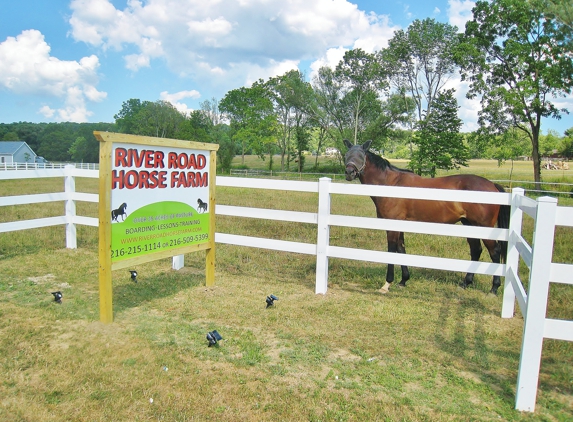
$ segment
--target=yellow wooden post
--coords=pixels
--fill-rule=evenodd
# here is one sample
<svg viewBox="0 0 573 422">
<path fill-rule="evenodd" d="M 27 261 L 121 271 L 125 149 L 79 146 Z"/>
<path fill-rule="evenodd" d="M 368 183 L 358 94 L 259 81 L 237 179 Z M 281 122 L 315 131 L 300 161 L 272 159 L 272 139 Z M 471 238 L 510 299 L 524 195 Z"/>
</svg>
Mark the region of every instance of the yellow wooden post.
<svg viewBox="0 0 573 422">
<path fill-rule="evenodd" d="M 111 166 L 112 142 L 101 142 L 100 147 L 100 157 L 99 161 L 100 165 L 99 176 L 99 250 L 99 283 L 100 305 L 100 321 L 104 323 L 109 323 L 113 322 L 113 317 L 111 259 L 111 217 L 110 213 L 111 193 Z"/>
<path fill-rule="evenodd" d="M 206 252 L 206 286 L 211 286 L 215 284 L 215 204 L 216 202 L 215 197 L 216 175 L 216 151 L 210 151 L 210 163 L 209 186 L 209 211 L 211 216 L 209 226 L 209 241 L 210 245 Z"/>
</svg>

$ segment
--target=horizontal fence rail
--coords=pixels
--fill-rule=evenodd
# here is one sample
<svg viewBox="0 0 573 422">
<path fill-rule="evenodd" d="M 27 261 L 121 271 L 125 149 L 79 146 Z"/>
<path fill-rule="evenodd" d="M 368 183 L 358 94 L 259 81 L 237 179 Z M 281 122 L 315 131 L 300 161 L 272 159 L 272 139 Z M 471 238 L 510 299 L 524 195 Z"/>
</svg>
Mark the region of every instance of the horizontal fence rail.
<svg viewBox="0 0 573 422">
<path fill-rule="evenodd" d="M 505 285 L 501 315 L 505 318 L 513 317 L 516 302 L 525 320 L 516 394 L 516 410 L 534 411 L 539 375 L 543 338 L 573 341 L 573 321 L 546 318 L 549 282 L 573 285 L 573 265 L 551 262 L 556 226 L 573 227 L 573 208 L 557 206 L 556 198 L 543 197 L 536 200 L 526 197 L 523 189 L 515 187 L 511 193 L 493 193 L 333 183 L 327 177 L 315 182 L 216 176 L 216 184 L 223 187 L 305 192 L 318 195 L 318 212 L 304 212 L 224 205 L 216 205 L 216 215 L 292 222 L 317 225 L 317 243 L 307 243 L 221 233 L 215 233 L 215 241 L 219 243 L 312 255 L 316 256 L 316 293 L 326 293 L 328 278 L 328 258 L 336 258 L 414 266 L 435 269 L 505 276 Z M 330 205 L 331 195 L 356 195 L 494 204 L 511 206 L 510 228 L 504 229 L 392 220 L 331 214 Z M 489 239 L 508 242 L 507 264 L 401 254 L 329 245 L 329 229 L 333 226 L 408 232 L 434 235 Z M 0 233 L 65 224 L 67 248 L 77 248 L 76 225 L 99 226 L 98 218 L 76 215 L 76 201 L 99 203 L 99 195 L 75 191 L 75 177 L 99 178 L 99 170 L 78 168 L 68 165 L 63 168 L 29 168 L 0 172 L 0 180 L 64 177 L 64 192 L 0 197 L 0 207 L 64 201 L 64 215 L 53 217 L 0 223 Z M 520 233 L 524 216 L 534 220 L 534 238 L 531 247 Z M 519 261 L 523 261 L 529 270 L 528 291 L 519 277 Z M 183 256 L 175 256 L 172 267 L 177 269 L 183 266 Z"/>
</svg>

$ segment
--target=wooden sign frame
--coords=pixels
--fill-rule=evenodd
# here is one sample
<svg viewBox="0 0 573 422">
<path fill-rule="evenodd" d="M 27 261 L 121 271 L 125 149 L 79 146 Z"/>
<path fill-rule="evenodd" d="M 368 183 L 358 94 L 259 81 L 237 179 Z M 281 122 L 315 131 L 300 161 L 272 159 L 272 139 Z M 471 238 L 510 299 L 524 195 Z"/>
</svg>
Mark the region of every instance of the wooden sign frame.
<svg viewBox="0 0 573 422">
<path fill-rule="evenodd" d="M 113 323 L 113 306 L 112 271 L 130 267 L 159 259 L 181 255 L 206 249 L 206 286 L 214 285 L 215 261 L 215 205 L 216 153 L 220 145 L 172 139 L 94 131 L 94 135 L 100 143 L 99 176 L 99 274 L 100 309 L 100 322 Z M 128 187 L 137 192 L 137 197 L 145 202 L 155 191 L 149 187 L 167 187 L 170 181 L 166 179 L 171 175 L 171 190 L 175 189 L 175 176 L 169 173 L 171 166 L 181 162 L 173 154 L 185 158 L 186 163 L 189 159 L 195 160 L 196 154 L 187 154 L 186 150 L 200 151 L 201 165 L 197 165 L 193 162 L 185 166 L 200 169 L 207 166 L 206 171 L 196 173 L 201 179 L 202 187 L 206 182 L 208 189 L 208 202 L 202 204 L 205 215 L 201 216 L 203 234 L 194 238 L 190 235 L 185 237 L 177 238 L 165 243 L 158 242 L 159 247 L 151 249 L 130 247 L 115 249 L 115 255 L 112 259 L 112 185 L 118 186 L 118 171 L 114 169 L 114 159 L 119 162 L 118 156 L 124 153 L 123 162 L 128 162 L 125 158 L 125 152 L 134 153 L 138 160 L 128 160 L 131 166 L 135 161 L 140 168 L 145 164 L 149 167 L 159 167 L 161 171 L 154 171 L 153 185 L 148 184 L 142 188 L 141 184 Z M 162 234 L 158 232 L 157 236 L 176 236 L 185 230 L 172 231 Z M 152 221 L 165 216 L 140 217 L 140 221 Z M 160 224 L 149 223 L 146 228 L 155 230 Z M 132 248 L 136 252 L 132 258 L 123 252 L 131 252 Z M 158 159 L 167 160 L 166 154 L 170 160 L 168 165 L 163 161 L 157 163 Z M 197 224 L 199 220 L 195 220 L 186 224 Z M 130 172 L 132 176 L 137 174 L 137 169 Z M 183 183 L 183 189 L 191 187 Z M 173 223 L 169 226 L 178 226 L 179 223 Z M 192 212 L 176 215 L 190 215 Z M 125 181 L 130 180 L 125 173 Z M 179 152 L 164 153 L 171 150 Z M 151 205 L 162 204 L 150 202 Z M 183 195 L 189 191 L 181 191 Z M 119 217 L 114 220 L 119 223 Z"/>
</svg>

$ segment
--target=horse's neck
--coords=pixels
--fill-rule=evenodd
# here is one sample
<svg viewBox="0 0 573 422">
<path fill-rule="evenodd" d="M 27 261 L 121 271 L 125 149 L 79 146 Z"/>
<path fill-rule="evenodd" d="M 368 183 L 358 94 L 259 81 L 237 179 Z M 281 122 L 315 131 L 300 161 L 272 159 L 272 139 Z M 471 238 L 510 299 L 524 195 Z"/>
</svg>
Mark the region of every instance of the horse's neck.
<svg viewBox="0 0 573 422">
<path fill-rule="evenodd" d="M 385 185 L 395 185 L 395 171 L 388 170 L 390 169 L 381 170 L 373 165 L 370 164 L 365 167 L 365 170 L 360 174 L 359 178 L 362 184 Z"/>
</svg>

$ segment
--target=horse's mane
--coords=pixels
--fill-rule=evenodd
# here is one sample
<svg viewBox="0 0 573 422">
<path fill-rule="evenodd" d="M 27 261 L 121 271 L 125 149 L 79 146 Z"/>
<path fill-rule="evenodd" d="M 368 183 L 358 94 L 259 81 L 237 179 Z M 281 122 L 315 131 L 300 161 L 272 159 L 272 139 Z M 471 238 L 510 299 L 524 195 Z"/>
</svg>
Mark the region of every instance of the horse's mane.
<svg viewBox="0 0 573 422">
<path fill-rule="evenodd" d="M 388 169 L 395 171 L 414 173 L 411 171 L 412 170 L 399 168 L 390 163 L 389 161 L 384 158 L 377 155 L 369 151 L 366 151 L 366 154 L 370 162 L 374 164 L 378 168 L 382 171 Z"/>
</svg>

